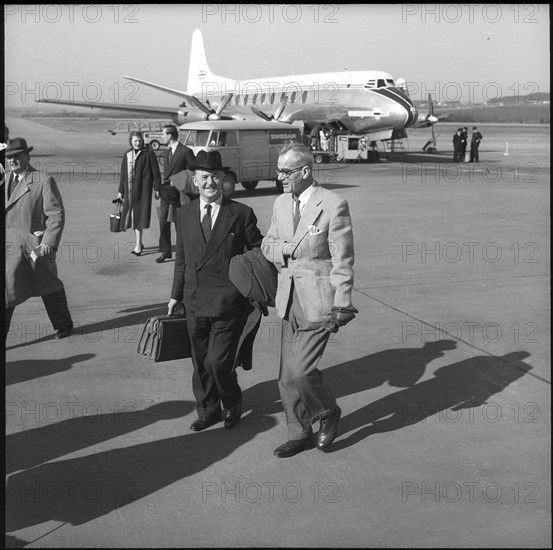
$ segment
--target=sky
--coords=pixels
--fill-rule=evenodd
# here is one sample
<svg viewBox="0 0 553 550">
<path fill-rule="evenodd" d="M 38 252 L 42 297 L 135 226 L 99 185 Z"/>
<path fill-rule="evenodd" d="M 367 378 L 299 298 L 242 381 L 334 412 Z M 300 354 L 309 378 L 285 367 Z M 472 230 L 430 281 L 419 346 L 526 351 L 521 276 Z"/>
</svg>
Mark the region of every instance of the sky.
<svg viewBox="0 0 553 550">
<path fill-rule="evenodd" d="M 33 107 L 39 97 L 124 103 L 136 101 L 140 104 L 176 107 L 180 101 L 177 97 L 126 81 L 121 75 L 128 75 L 186 91 L 191 38 L 194 28 L 202 29 L 208 63 L 213 73 L 238 80 L 275 76 L 347 70 L 381 70 L 406 80 L 411 98 L 424 101 L 429 93 L 439 102 L 447 101 L 480 102 L 507 95 L 521 95 L 550 91 L 549 8 L 546 4 L 398 4 L 383 5 L 331 4 L 208 4 L 164 5 L 134 4 L 83 4 L 79 5 L 5 5 L 5 87 L 6 107 Z"/>
</svg>

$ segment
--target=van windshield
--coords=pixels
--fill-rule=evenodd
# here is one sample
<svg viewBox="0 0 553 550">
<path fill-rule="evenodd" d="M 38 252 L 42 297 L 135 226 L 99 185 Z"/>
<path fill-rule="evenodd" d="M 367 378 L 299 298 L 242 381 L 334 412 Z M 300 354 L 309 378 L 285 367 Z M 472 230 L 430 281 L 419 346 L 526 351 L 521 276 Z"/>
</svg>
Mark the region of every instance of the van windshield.
<svg viewBox="0 0 553 550">
<path fill-rule="evenodd" d="M 208 130 L 190 130 L 183 143 L 188 146 L 196 146 L 203 147 L 207 146 L 207 142 L 210 131 Z"/>
</svg>

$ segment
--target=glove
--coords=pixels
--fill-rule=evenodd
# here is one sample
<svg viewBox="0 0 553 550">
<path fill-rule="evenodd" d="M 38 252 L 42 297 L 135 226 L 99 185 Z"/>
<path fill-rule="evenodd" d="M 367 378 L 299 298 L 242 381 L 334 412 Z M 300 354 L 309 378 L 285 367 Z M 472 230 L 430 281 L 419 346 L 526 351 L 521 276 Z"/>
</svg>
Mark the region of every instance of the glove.
<svg viewBox="0 0 553 550">
<path fill-rule="evenodd" d="M 332 333 L 338 332 L 339 327 L 344 326 L 354 319 L 355 315 L 358 311 L 354 306 L 348 307 L 337 307 L 335 306 L 331 308 L 331 317 L 329 321 L 325 324 L 325 329 Z"/>
</svg>

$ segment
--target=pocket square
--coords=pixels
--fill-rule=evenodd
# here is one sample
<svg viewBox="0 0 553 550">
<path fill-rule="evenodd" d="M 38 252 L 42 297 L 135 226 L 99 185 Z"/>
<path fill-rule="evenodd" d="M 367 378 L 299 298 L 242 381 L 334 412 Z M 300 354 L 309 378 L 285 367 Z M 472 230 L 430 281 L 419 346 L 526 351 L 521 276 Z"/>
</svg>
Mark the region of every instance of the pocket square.
<svg viewBox="0 0 553 550">
<path fill-rule="evenodd" d="M 317 227 L 312 225 L 308 226 L 308 231 L 310 235 L 316 235 L 323 232 Z"/>
</svg>

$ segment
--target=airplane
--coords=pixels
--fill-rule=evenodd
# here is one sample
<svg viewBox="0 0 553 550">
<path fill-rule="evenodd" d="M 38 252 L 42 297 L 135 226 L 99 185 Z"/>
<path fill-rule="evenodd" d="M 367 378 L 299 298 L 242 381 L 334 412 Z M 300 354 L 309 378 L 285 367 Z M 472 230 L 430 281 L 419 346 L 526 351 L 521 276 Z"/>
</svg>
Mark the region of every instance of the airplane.
<svg viewBox="0 0 553 550">
<path fill-rule="evenodd" d="M 187 91 L 171 88 L 128 75 L 122 78 L 180 97 L 183 101 L 176 110 L 134 106 L 134 111 L 158 113 L 169 117 L 177 124 L 199 120 L 216 120 L 220 119 L 251 120 L 260 117 L 269 122 L 273 120 L 295 124 L 302 124 L 305 132 L 318 125 L 336 132 L 363 135 L 372 141 L 407 138 L 405 128 L 432 126 L 438 119 L 431 113 L 419 113 L 407 93 L 403 79 L 395 80 L 389 73 L 378 71 L 346 71 L 258 78 L 239 81 L 216 75 L 209 68 L 206 57 L 202 32 L 197 28 L 192 35 Z M 116 105 L 45 99 L 38 102 L 97 108 L 122 110 L 121 104 Z"/>
</svg>

